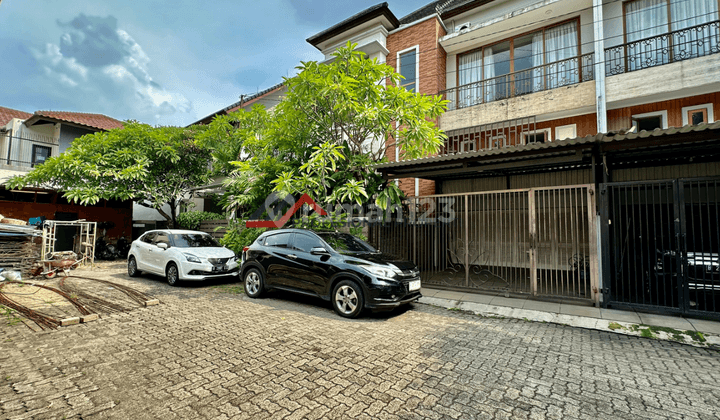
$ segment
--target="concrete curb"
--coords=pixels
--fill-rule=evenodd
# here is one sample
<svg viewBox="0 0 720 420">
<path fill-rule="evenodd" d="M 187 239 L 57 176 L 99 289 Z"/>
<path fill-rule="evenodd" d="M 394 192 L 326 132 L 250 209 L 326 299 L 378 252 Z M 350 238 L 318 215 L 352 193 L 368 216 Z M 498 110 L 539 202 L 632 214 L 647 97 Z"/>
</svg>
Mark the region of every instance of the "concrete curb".
<svg viewBox="0 0 720 420">
<path fill-rule="evenodd" d="M 463 311 L 486 317 L 497 317 L 519 319 L 528 321 L 553 323 L 575 327 L 616 333 L 621 334 L 676 342 L 697 347 L 720 349 L 720 336 L 701 332 L 700 340 L 695 332 L 691 335 L 685 332 L 659 326 L 650 326 L 582 316 L 569 315 L 556 313 L 491 305 L 478 303 L 431 297 L 423 297 L 418 300 L 419 303 L 450 309 Z"/>
</svg>

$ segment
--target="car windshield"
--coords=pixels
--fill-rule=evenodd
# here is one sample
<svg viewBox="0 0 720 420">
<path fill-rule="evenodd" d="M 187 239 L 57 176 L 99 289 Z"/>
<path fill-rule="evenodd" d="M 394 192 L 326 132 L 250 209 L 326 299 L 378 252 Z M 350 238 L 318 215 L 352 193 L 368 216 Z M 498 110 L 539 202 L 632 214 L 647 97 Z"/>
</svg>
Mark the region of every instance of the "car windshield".
<svg viewBox="0 0 720 420">
<path fill-rule="evenodd" d="M 375 253 L 379 251 L 360 239 L 351 235 L 343 233 L 318 233 L 319 236 L 329 245 L 335 250 L 340 253 L 346 254 L 351 253 Z"/>
<path fill-rule="evenodd" d="M 173 243 L 176 247 L 185 248 L 212 247 L 222 247 L 211 235 L 207 234 L 184 233 L 182 234 L 172 234 L 171 236 Z"/>
</svg>

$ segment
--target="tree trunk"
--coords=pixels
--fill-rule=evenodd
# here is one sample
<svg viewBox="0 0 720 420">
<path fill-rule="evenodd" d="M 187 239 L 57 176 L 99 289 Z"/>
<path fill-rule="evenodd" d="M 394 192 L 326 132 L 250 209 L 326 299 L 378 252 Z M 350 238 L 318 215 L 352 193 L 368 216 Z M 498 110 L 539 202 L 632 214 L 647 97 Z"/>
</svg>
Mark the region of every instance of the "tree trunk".
<svg viewBox="0 0 720 420">
<path fill-rule="evenodd" d="M 171 214 L 171 220 L 172 226 L 169 228 L 174 229 L 177 227 L 176 214 L 176 209 L 177 205 L 175 199 L 171 199 L 169 202 Z"/>
</svg>

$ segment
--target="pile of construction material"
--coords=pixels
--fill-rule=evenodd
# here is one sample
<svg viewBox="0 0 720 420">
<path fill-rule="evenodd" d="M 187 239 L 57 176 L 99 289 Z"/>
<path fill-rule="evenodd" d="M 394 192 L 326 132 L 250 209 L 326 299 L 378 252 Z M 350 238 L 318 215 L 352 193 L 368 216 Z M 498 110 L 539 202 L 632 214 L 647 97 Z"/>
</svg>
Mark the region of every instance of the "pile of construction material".
<svg viewBox="0 0 720 420">
<path fill-rule="evenodd" d="M 5 218 L 0 214 L 0 268 L 7 270 L 11 270 L 18 271 L 27 276 L 38 268 L 41 252 L 41 241 L 42 231 L 34 226 L 28 226 L 26 221 Z"/>
</svg>

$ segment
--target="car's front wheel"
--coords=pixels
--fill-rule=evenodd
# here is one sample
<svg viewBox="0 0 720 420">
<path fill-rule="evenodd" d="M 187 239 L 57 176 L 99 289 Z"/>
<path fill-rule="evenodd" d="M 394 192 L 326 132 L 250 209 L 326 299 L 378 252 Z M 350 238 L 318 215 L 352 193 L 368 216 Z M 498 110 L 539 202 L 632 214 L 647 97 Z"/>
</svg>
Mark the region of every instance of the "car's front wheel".
<svg viewBox="0 0 720 420">
<path fill-rule="evenodd" d="M 353 281 L 349 280 L 342 280 L 333 289 L 332 300 L 335 311 L 341 316 L 348 318 L 355 318 L 359 316 L 363 309 L 364 303 L 364 299 L 361 287 Z"/>
<path fill-rule="evenodd" d="M 168 284 L 172 286 L 178 286 L 180 282 L 179 276 L 179 272 L 176 264 L 175 263 L 171 263 L 167 266 L 166 273 L 166 279 Z"/>
<path fill-rule="evenodd" d="M 256 298 L 260 297 L 263 293 L 264 289 L 264 284 L 263 280 L 262 275 L 259 270 L 253 268 L 248 270 L 245 274 L 244 281 L 244 285 L 245 291 L 248 296 L 252 298 Z"/>
<path fill-rule="evenodd" d="M 128 275 L 131 277 L 136 277 L 140 275 L 140 270 L 137 269 L 137 262 L 135 258 L 136 257 L 131 256 L 128 261 Z"/>
</svg>

